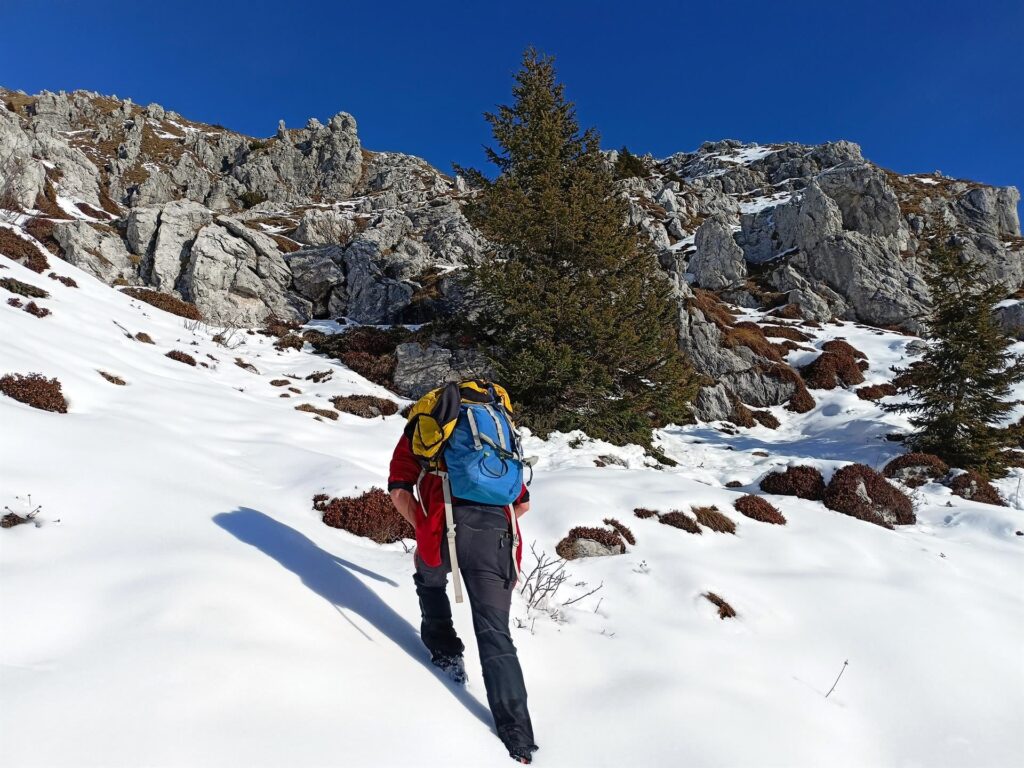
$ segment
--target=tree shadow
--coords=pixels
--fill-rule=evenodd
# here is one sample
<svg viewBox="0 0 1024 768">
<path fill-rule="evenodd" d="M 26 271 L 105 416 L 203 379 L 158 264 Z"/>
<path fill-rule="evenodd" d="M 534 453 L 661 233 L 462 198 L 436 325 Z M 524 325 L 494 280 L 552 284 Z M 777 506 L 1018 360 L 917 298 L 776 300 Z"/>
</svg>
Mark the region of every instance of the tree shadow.
<svg viewBox="0 0 1024 768">
<path fill-rule="evenodd" d="M 353 623 L 344 612 L 350 610 L 362 617 L 376 629 L 429 671 L 479 720 L 493 730 L 492 718 L 488 709 L 464 688 L 453 683 L 437 668 L 430 663 L 428 654 L 415 628 L 395 611 L 357 577 L 357 573 L 394 587 L 399 586 L 395 581 L 325 551 L 301 533 L 259 511 L 241 506 L 233 512 L 216 514 L 212 521 L 241 541 L 256 548 L 299 577 L 304 585 L 330 603 L 370 642 L 376 641 Z"/>
</svg>

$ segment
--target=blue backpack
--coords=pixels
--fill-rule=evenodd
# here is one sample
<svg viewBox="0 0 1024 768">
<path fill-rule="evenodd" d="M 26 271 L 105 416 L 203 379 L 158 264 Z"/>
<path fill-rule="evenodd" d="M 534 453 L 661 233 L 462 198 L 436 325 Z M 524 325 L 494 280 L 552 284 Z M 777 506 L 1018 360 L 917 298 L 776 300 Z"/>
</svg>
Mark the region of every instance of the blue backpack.
<svg viewBox="0 0 1024 768">
<path fill-rule="evenodd" d="M 503 399 L 499 397 L 492 385 L 488 385 L 484 392 L 479 393 L 479 402 L 467 398 L 463 389 L 456 425 L 446 443 L 443 454 L 452 496 L 482 504 L 504 506 L 515 502 L 522 490 L 525 467 L 528 461 L 524 459 L 519 436 L 515 429 Z"/>
</svg>

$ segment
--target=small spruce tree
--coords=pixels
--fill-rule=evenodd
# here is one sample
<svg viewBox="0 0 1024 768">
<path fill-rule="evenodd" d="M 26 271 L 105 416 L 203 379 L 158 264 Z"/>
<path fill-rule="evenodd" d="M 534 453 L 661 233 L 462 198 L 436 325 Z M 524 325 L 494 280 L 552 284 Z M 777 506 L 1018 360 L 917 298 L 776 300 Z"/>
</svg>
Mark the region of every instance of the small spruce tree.
<svg viewBox="0 0 1024 768">
<path fill-rule="evenodd" d="M 965 258 L 947 232 L 936 235 L 925 277 L 934 303 L 928 326 L 933 342 L 920 361 L 905 369 L 895 369 L 898 392 L 909 396 L 908 401 L 887 406 L 888 410 L 914 413 L 910 420 L 916 431 L 909 440 L 913 450 L 936 454 L 953 466 L 974 469 L 988 478 L 1005 475 L 1007 463 L 1006 448 L 1016 439 L 1013 432 L 998 426 L 1017 403 L 1009 398 L 1013 384 L 1024 380 L 1024 362 L 1009 351 L 1011 341 L 996 324 L 992 307 L 1007 294 L 1002 286 L 979 280 L 978 265 Z"/>
<path fill-rule="evenodd" d="M 642 177 L 647 174 L 648 170 L 647 164 L 640 158 L 630 152 L 626 146 L 623 146 L 617 156 L 613 171 L 614 178 L 618 180 L 635 177 Z"/>
<path fill-rule="evenodd" d="M 566 101 L 551 59 L 528 49 L 515 79 L 513 104 L 486 114 L 497 147 L 485 150 L 499 173 L 493 181 L 478 171 L 458 168 L 479 191 L 466 214 L 494 247 L 469 263 L 464 280 L 476 307 L 471 329 L 504 385 L 509 388 L 524 423 L 541 434 L 582 429 L 591 436 L 620 444 L 632 442 L 650 446 L 652 426 L 685 422 L 698 384 L 677 343 L 678 310 L 671 285 L 659 267 L 652 248 L 635 228 L 627 226 L 627 202 L 616 194 L 614 180 L 593 130 L 580 131 L 573 104 Z"/>
</svg>

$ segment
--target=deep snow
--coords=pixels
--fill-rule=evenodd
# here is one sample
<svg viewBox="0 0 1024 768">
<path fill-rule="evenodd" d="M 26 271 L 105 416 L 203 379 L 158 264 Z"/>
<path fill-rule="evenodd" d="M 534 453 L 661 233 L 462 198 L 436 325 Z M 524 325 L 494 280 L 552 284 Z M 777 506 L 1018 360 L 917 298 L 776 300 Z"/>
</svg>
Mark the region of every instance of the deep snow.
<svg viewBox="0 0 1024 768">
<path fill-rule="evenodd" d="M 309 502 L 318 491 L 340 496 L 383 484 L 402 418 L 317 420 L 293 407 L 347 393 L 389 394 L 335 363 L 301 352 L 277 353 L 264 336 L 242 334 L 234 351 L 212 343 L 213 332 L 130 299 L 52 257 L 53 270 L 78 280 L 74 290 L 4 259 L 0 272 L 50 290 L 52 315 L 39 320 L 0 301 L 0 371 L 58 376 L 71 405 L 68 415 L 42 413 L 0 395 L 0 504 L 20 509 L 19 495 L 43 504 L 39 523 L 0 531 L 0 759 L 4 766 L 504 766 L 509 761 L 491 730 L 466 606 L 455 606 L 456 623 L 468 646 L 470 688 L 459 691 L 434 673 L 419 642 L 411 557 L 402 545 L 379 546 L 323 525 Z M 603 583 L 602 590 L 552 616 L 527 610 L 518 595 L 512 611 L 538 739 L 537 766 L 1007 766 L 1019 764 L 1019 735 L 1024 729 L 1024 566 L 1019 472 L 999 483 L 1012 508 L 966 502 L 934 484 L 915 493 L 919 523 L 892 532 L 828 511 L 818 503 L 772 496 L 789 521 L 785 528 L 760 524 L 733 511 L 731 479 L 753 484 L 771 467 L 810 462 L 827 473 L 853 459 L 879 466 L 901 449 L 883 437 L 905 423 L 845 390 L 814 392 L 819 407 L 802 417 L 774 408 L 783 425 L 777 432 L 759 427 L 729 435 L 708 424 L 662 430 L 659 445 L 681 465 L 658 471 L 635 449 L 618 449 L 571 434 L 526 442 L 540 458 L 523 535 L 547 553 L 570 527 L 616 516 L 639 540 L 624 556 L 571 562 L 561 601 Z M 905 337 L 848 324 L 824 328 L 817 343 L 842 335 L 870 357 L 869 383 L 883 381 L 904 357 Z M 631 515 L 638 505 L 668 510 L 713 502 L 737 522 L 737 534 L 694 535 Z M 295 381 L 303 394 L 284 399 L 270 379 L 332 369 L 327 382 Z M 701 594 L 709 589 L 729 600 L 740 616 L 723 622 Z M 191 368 L 164 356 L 171 348 L 185 351 L 212 366 Z M 153 346 L 127 339 L 115 323 L 153 336 Z M 627 466 L 594 467 L 593 458 L 609 453 Z M 123 376 L 128 386 L 111 386 L 96 369 Z M 824 697 L 846 659 L 850 664 L 831 698 Z M 255 364 L 258 375 L 235 366 L 235 356 Z"/>
</svg>

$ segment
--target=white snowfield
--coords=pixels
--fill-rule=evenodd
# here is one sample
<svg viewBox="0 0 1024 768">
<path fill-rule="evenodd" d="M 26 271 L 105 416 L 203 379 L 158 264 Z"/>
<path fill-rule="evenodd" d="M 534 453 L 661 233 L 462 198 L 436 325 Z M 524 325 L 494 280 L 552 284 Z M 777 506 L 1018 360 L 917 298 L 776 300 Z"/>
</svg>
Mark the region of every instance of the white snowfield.
<svg viewBox="0 0 1024 768">
<path fill-rule="evenodd" d="M 27 512 L 18 496 L 42 505 L 38 523 L 0 531 L 0 764 L 7 768 L 34 766 L 499 766 L 512 764 L 492 731 L 466 605 L 455 606 L 456 625 L 468 646 L 469 688 L 459 690 L 435 674 L 419 641 L 411 557 L 401 545 L 380 546 L 324 525 L 310 506 L 313 494 L 349 495 L 386 483 L 389 455 L 402 430 L 403 418 L 318 420 L 293 408 L 348 393 L 388 394 L 338 364 L 305 352 L 277 353 L 265 336 L 240 334 L 243 345 L 231 351 L 212 342 L 213 332 L 130 299 L 53 257 L 52 269 L 79 282 L 72 289 L 2 258 L 1 275 L 48 289 L 51 316 L 39 319 L 0 301 L 0 374 L 38 372 L 62 381 L 70 413 L 44 413 L 0 395 L 0 505 Z M 528 451 L 541 457 L 531 489 L 534 507 L 522 521 L 525 540 L 550 553 L 568 529 L 614 516 L 633 529 L 638 542 L 623 556 L 574 561 L 552 608 L 603 583 L 600 591 L 552 615 L 514 600 L 514 634 L 527 680 L 541 766 L 787 766 L 999 767 L 1020 765 L 1024 712 L 1024 540 L 1018 472 L 998 484 L 1008 509 L 964 501 L 935 484 L 915 492 L 918 524 L 888 531 L 791 497 L 771 497 L 789 520 L 785 527 L 745 519 L 730 506 L 770 468 L 808 462 L 826 473 L 854 459 L 879 467 L 901 449 L 882 437 L 904 423 L 846 390 L 813 393 L 819 406 L 801 417 L 775 407 L 783 426 L 722 433 L 709 424 L 663 430 L 659 444 L 680 466 L 661 470 L 646 466 L 640 449 L 617 449 L 573 435 L 528 440 Z M 903 357 L 906 338 L 849 324 L 825 328 L 816 343 L 842 335 L 870 357 L 869 383 L 883 381 Z M 692 534 L 632 515 L 633 508 L 684 509 L 714 503 L 737 523 L 737 534 Z M 270 379 L 332 369 L 329 382 L 293 381 L 303 394 L 284 399 Z M 723 621 L 702 594 L 711 590 L 729 601 L 739 616 Z M 211 366 L 193 368 L 164 356 L 176 348 Z M 152 335 L 154 346 L 127 338 L 116 324 Z M 594 466 L 594 457 L 611 454 L 627 465 Z M 112 386 L 96 370 L 122 376 L 127 386 Z M 234 365 L 235 356 L 254 364 L 258 375 Z M 847 659 L 849 664 L 830 698 L 825 696 Z M 730 479 L 751 485 L 727 490 Z"/>
</svg>

